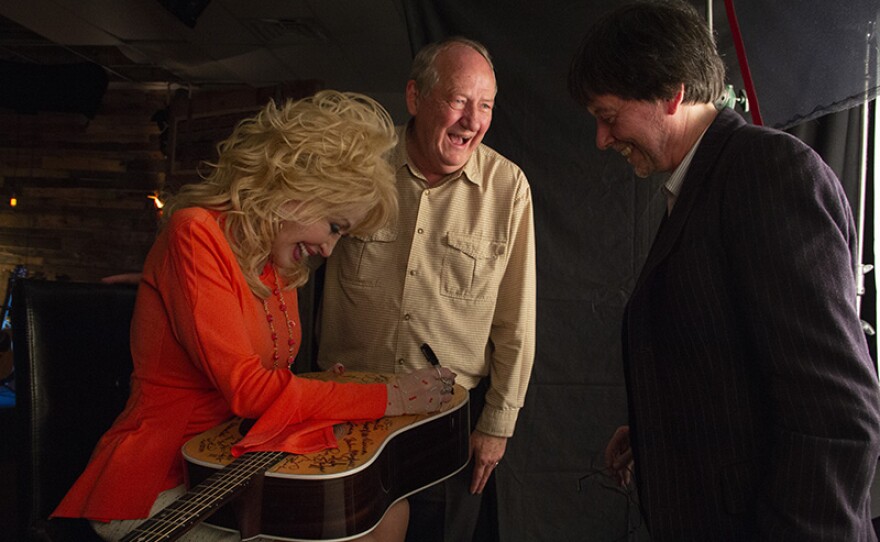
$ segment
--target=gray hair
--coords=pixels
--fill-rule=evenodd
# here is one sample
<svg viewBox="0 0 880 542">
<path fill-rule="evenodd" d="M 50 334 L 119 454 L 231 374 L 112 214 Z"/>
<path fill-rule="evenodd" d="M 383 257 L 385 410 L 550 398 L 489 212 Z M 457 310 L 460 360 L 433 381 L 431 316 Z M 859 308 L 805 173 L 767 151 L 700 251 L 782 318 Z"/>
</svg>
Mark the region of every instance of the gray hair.
<svg viewBox="0 0 880 542">
<path fill-rule="evenodd" d="M 421 49 L 414 58 L 410 71 L 409 79 L 415 81 L 419 95 L 424 95 L 430 92 L 439 80 L 439 76 L 435 64 L 435 60 L 440 53 L 456 46 L 463 46 L 471 48 L 482 56 L 487 62 L 494 73 L 494 65 L 487 49 L 484 45 L 474 40 L 459 36 L 453 36 L 426 46 Z"/>
</svg>

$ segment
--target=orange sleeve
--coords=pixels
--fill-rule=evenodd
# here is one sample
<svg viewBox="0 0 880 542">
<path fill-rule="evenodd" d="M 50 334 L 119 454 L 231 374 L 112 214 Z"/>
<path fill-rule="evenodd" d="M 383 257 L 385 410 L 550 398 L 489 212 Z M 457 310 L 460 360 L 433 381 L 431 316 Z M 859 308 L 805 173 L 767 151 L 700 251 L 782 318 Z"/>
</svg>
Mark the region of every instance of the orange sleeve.
<svg viewBox="0 0 880 542">
<path fill-rule="evenodd" d="M 380 418 L 385 410 L 385 385 L 342 385 L 296 378 L 287 370 L 268 370 L 263 365 L 248 331 L 254 297 L 212 212 L 197 211 L 180 216 L 184 220 L 170 224 L 167 263 L 163 276 L 157 277 L 175 336 L 212 385 L 220 391 L 236 415 L 248 418 L 258 418 L 271 409 L 274 428 L 279 424 L 287 427 L 307 421 L 332 423 L 341 420 Z M 268 333 L 262 322 L 257 332 Z M 299 315 L 295 312 L 292 316 L 299 326 Z"/>
</svg>

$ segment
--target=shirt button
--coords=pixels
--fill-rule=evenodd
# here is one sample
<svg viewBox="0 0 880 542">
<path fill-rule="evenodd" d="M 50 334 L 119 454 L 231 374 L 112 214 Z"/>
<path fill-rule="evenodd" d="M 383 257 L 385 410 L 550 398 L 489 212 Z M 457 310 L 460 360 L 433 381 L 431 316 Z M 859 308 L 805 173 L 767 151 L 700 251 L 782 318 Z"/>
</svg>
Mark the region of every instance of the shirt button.
<svg viewBox="0 0 880 542">
<path fill-rule="evenodd" d="M 401 358 L 397 361 L 399 365 L 403 365 L 404 364 L 404 360 L 405 359 Z"/>
<path fill-rule="evenodd" d="M 414 270 L 410 270 L 409 273 L 412 277 L 413 276 L 416 274 L 416 271 Z"/>
<path fill-rule="evenodd" d="M 424 229 L 422 228 L 418 228 L 417 231 L 419 234 L 423 234 L 424 233 Z"/>
<path fill-rule="evenodd" d="M 409 319 L 410 321 L 411 316 L 409 314 L 405 314 L 407 315 L 404 315 L 404 320 L 408 321 Z"/>
</svg>

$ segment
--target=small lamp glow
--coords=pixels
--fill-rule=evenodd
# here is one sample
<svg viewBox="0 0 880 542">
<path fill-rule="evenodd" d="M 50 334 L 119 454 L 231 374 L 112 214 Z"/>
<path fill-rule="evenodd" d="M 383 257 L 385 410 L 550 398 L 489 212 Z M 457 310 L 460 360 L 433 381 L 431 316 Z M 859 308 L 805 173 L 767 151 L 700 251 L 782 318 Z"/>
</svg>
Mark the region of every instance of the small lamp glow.
<svg viewBox="0 0 880 542">
<path fill-rule="evenodd" d="M 17 206 L 18 200 L 15 194 L 14 194 L 10 197 L 9 202 L 9 206 L 14 208 L 15 207 Z"/>
<path fill-rule="evenodd" d="M 147 196 L 149 200 L 150 199 L 154 200 L 154 204 L 157 209 L 162 209 L 164 206 L 164 202 L 160 199 L 158 195 L 154 193 Z"/>
</svg>

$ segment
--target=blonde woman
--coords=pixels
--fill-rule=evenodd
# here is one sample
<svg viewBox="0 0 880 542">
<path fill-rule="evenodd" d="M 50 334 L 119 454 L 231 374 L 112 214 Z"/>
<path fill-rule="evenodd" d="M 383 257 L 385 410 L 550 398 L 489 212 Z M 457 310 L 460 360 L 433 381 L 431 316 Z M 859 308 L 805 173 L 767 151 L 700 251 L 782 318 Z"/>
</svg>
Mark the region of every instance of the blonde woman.
<svg viewBox="0 0 880 542">
<path fill-rule="evenodd" d="M 277 442 L 284 441 L 284 451 L 307 452 L 334 446 L 333 424 L 341 420 L 357 420 L 435 410 L 450 397 L 451 371 L 431 369 L 400 377 L 398 384 L 343 384 L 298 378 L 289 369 L 299 349 L 301 335 L 295 288 L 308 280 L 307 258 L 314 255 L 329 256 L 341 235 L 373 233 L 395 215 L 397 207 L 393 173 L 383 156 L 397 141 L 390 117 L 376 101 L 358 94 L 323 91 L 310 98 L 277 106 L 272 103 L 237 126 L 232 135 L 218 146 L 218 158 L 202 182 L 185 186 L 166 205 L 163 228 L 145 263 L 132 322 L 133 387 L 126 408 L 98 444 L 88 466 L 56 510 L 53 517 L 87 518 L 103 540 L 117 540 L 184 492 L 183 462 L 180 449 L 188 439 L 234 416 L 258 419 L 252 431 Z M 403 540 L 409 514 L 405 501 L 394 506 L 366 540 Z M 199 526 L 181 540 L 239 540 L 238 535 Z M 415 389 L 404 400 L 399 387 Z M 290 503 L 291 517 L 296 515 L 296 503 Z"/>
</svg>

